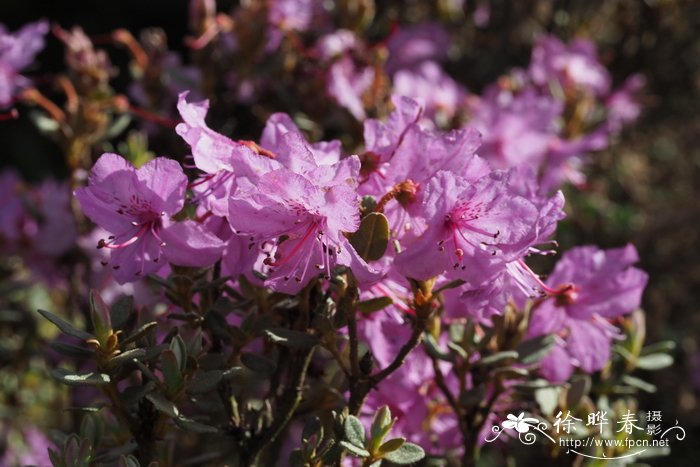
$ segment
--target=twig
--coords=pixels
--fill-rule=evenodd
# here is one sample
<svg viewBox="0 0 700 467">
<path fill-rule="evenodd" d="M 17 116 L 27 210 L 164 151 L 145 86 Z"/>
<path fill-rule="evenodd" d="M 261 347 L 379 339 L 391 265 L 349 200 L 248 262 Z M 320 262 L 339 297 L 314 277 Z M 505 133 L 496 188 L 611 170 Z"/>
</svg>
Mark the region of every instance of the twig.
<svg viewBox="0 0 700 467">
<path fill-rule="evenodd" d="M 305 381 L 309 366 L 315 352 L 316 346 L 315 346 L 305 352 L 301 368 L 297 373 L 295 380 L 288 386 L 280 399 L 280 406 L 279 410 L 283 415 L 275 418 L 272 424 L 257 435 L 246 447 L 248 451 L 247 456 L 251 461 L 246 465 L 256 466 L 258 462 L 261 454 L 266 448 L 276 440 L 286 427 L 293 417 L 302 399 L 302 395 Z"/>
<path fill-rule="evenodd" d="M 425 331 L 428 319 L 427 316 L 422 318 L 417 315 L 412 334 L 409 339 L 401 348 L 399 352 L 391 363 L 385 368 L 376 374 L 366 377 L 360 377 L 355 381 L 351 381 L 349 408 L 351 414 L 357 415 L 361 408 L 367 395 L 373 388 L 399 368 L 404 362 L 409 353 L 419 345 L 422 340 L 423 332 Z"/>
</svg>

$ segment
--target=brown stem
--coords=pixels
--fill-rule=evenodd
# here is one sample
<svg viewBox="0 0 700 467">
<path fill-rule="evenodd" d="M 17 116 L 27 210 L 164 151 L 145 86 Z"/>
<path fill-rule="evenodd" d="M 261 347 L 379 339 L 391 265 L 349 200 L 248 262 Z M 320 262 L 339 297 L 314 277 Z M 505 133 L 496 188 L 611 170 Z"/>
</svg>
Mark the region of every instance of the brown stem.
<svg viewBox="0 0 700 467">
<path fill-rule="evenodd" d="M 280 435 L 284 430 L 292 419 L 302 399 L 302 395 L 305 381 L 309 366 L 314 354 L 316 347 L 306 350 L 302 355 L 303 359 L 301 367 L 297 372 L 294 380 L 285 390 L 283 394 L 280 398 L 280 406 L 278 412 L 282 416 L 275 417 L 273 423 L 267 428 L 258 434 L 246 447 L 245 457 L 248 459 L 248 463 L 243 465 L 254 466 L 258 464 L 260 456 L 266 447 L 270 446 Z"/>
<path fill-rule="evenodd" d="M 329 351 L 336 361 L 341 369 L 345 374 L 349 379 L 352 374 L 350 369 L 345 362 L 342 356 L 336 347 L 334 343 L 328 345 L 324 345 L 324 348 Z"/>
<path fill-rule="evenodd" d="M 356 380 L 360 375 L 357 329 L 357 321 L 355 311 L 354 309 L 348 312 L 348 328 L 350 352 L 350 365 L 351 379 Z"/>
<path fill-rule="evenodd" d="M 368 393 L 382 381 L 399 368 L 404 362 L 409 353 L 419 345 L 422 340 L 423 333 L 426 328 L 428 320 L 427 316 L 422 317 L 417 313 L 412 333 L 407 342 L 403 345 L 394 359 L 388 366 L 376 374 L 366 377 L 361 377 L 351 382 L 349 406 L 350 413 L 354 415 L 358 414 Z"/>
<path fill-rule="evenodd" d="M 493 407 L 501 392 L 500 383 L 497 381 L 492 393 L 488 400 L 483 404 L 479 405 L 472 413 L 467 415 L 465 423 L 460 423 L 465 450 L 462 459 L 462 466 L 471 466 L 476 465 L 479 450 L 478 435 L 484 426 Z"/>
<path fill-rule="evenodd" d="M 460 406 L 452 393 L 449 389 L 447 385 L 442 372 L 439 367 L 437 359 L 430 355 L 435 376 L 435 381 L 438 387 L 446 399 L 448 403 L 453 410 L 455 414 L 459 417 L 461 410 Z"/>
<path fill-rule="evenodd" d="M 35 88 L 28 88 L 23 91 L 20 96 L 22 99 L 35 104 L 43 108 L 48 113 L 49 113 L 54 120 L 59 123 L 64 123 L 66 119 L 65 113 L 55 104 Z"/>
</svg>

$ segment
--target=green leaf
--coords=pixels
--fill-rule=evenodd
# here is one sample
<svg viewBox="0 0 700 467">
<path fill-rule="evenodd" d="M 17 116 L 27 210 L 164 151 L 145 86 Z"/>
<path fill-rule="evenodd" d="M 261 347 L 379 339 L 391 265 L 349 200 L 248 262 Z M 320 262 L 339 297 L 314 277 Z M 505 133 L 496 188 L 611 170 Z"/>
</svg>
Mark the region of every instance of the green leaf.
<svg viewBox="0 0 700 467">
<path fill-rule="evenodd" d="M 30 111 L 28 114 L 33 123 L 42 133 L 46 134 L 50 134 L 56 131 L 60 128 L 60 124 L 54 119 L 49 117 L 44 113 L 40 111 Z"/>
<path fill-rule="evenodd" d="M 552 415 L 557 407 L 559 402 L 559 396 L 561 389 L 560 387 L 543 387 L 536 390 L 534 394 L 535 399 L 539 406 L 541 411 L 546 415 Z"/>
<path fill-rule="evenodd" d="M 117 366 L 122 365 L 135 359 L 140 360 L 144 358 L 147 353 L 145 349 L 137 348 L 128 350 L 110 359 L 110 364 Z"/>
<path fill-rule="evenodd" d="M 429 333 L 425 333 L 424 345 L 428 354 L 432 357 L 436 359 L 450 362 L 454 361 L 455 357 L 454 355 L 441 349 L 439 345 L 433 336 Z"/>
<path fill-rule="evenodd" d="M 447 345 L 449 349 L 456 353 L 462 358 L 466 360 L 468 358 L 468 354 L 466 350 L 459 344 L 455 342 L 451 341 L 448 341 Z"/>
<path fill-rule="evenodd" d="M 66 321 L 54 314 L 45 310 L 40 309 L 36 311 L 38 311 L 41 315 L 52 323 L 60 329 L 64 333 L 85 341 L 85 340 L 94 339 L 95 337 L 94 335 L 78 329 Z"/>
<path fill-rule="evenodd" d="M 145 396 L 154 406 L 157 410 L 172 418 L 178 418 L 180 414 L 179 411 L 175 405 L 160 394 L 158 393 L 152 393 Z"/>
<path fill-rule="evenodd" d="M 145 324 L 141 326 L 129 336 L 122 341 L 121 340 L 121 345 L 124 346 L 141 338 L 148 332 L 156 327 L 157 323 L 154 321 Z"/>
<path fill-rule="evenodd" d="M 58 452 L 51 449 L 48 449 L 48 453 L 50 461 L 52 466 L 60 466 L 65 465 L 61 456 Z"/>
<path fill-rule="evenodd" d="M 332 438 L 322 454 L 320 454 L 323 465 L 330 465 L 336 462 L 341 456 L 343 451 L 343 447 L 339 443 L 335 443 Z"/>
<path fill-rule="evenodd" d="M 198 371 L 189 382 L 187 386 L 187 393 L 197 394 L 206 392 L 214 389 L 223 378 L 223 372 L 220 370 L 214 370 L 210 371 Z"/>
<path fill-rule="evenodd" d="M 160 381 L 151 370 L 150 368 L 143 363 L 137 360 L 136 363 L 140 370 L 143 374 L 145 376 L 149 379 L 155 382 L 160 383 Z"/>
<path fill-rule="evenodd" d="M 525 368 L 513 366 L 505 366 L 493 369 L 492 374 L 495 375 L 499 375 L 505 378 L 511 379 L 524 378 L 528 377 L 531 373 Z"/>
<path fill-rule="evenodd" d="M 425 451 L 419 446 L 412 443 L 405 443 L 400 448 L 395 451 L 387 453 L 383 458 L 399 465 L 405 465 L 414 463 L 419 461 L 425 457 Z"/>
<path fill-rule="evenodd" d="M 379 447 L 378 451 L 380 454 L 384 454 L 388 453 L 393 452 L 401 448 L 406 442 L 405 438 L 399 437 L 401 438 L 397 438 L 391 439 L 386 442 Z"/>
<path fill-rule="evenodd" d="M 220 313 L 213 309 L 211 309 L 205 313 L 204 320 L 202 324 L 204 329 L 209 330 L 218 338 L 226 340 L 230 339 L 229 325 L 228 324 L 225 317 Z"/>
<path fill-rule="evenodd" d="M 183 381 L 183 375 L 182 375 L 177 357 L 173 350 L 168 349 L 162 353 L 161 358 L 163 376 L 165 384 L 170 394 L 175 394 L 181 388 Z"/>
<path fill-rule="evenodd" d="M 312 417 L 304 425 L 301 438 L 302 442 L 308 444 L 313 437 L 315 442 L 314 441 L 312 448 L 316 449 L 323 439 L 324 435 L 324 431 L 322 423 L 318 417 Z"/>
<path fill-rule="evenodd" d="M 110 376 L 106 374 L 93 372 L 82 374 L 73 373 L 65 369 L 58 368 L 53 370 L 50 375 L 67 385 L 102 385 L 107 384 L 111 381 Z"/>
<path fill-rule="evenodd" d="M 372 212 L 363 218 L 358 231 L 350 236 L 350 243 L 365 261 L 372 261 L 380 259 L 384 254 L 388 245 L 389 235 L 389 225 L 387 219 L 383 213 Z"/>
<path fill-rule="evenodd" d="M 591 385 L 591 379 L 586 375 L 578 375 L 571 379 L 570 386 L 566 394 L 566 400 L 567 408 L 573 411 L 577 408 L 583 397 L 589 393 Z"/>
<path fill-rule="evenodd" d="M 101 465 L 98 463 L 105 463 L 114 462 L 118 460 L 122 455 L 126 455 L 136 450 L 138 444 L 131 442 L 126 444 L 112 449 L 97 456 L 92 459 L 94 465 Z"/>
<path fill-rule="evenodd" d="M 662 353 L 654 353 L 637 358 L 636 367 L 640 369 L 653 371 L 662 369 L 673 365 L 674 361 L 673 357 L 670 355 Z"/>
<path fill-rule="evenodd" d="M 446 290 L 457 288 L 461 286 L 467 282 L 461 279 L 455 279 L 441 286 L 435 290 L 434 289 L 433 294 L 437 294 Z"/>
<path fill-rule="evenodd" d="M 395 421 L 388 406 L 383 406 L 375 413 L 370 430 L 372 451 L 375 451 L 383 441 L 386 436 L 394 425 Z"/>
<path fill-rule="evenodd" d="M 265 331 L 265 333 L 272 342 L 285 347 L 300 349 L 310 348 L 319 343 L 318 339 L 316 337 L 303 332 L 281 328 L 274 328 Z"/>
<path fill-rule="evenodd" d="M 82 359 L 90 358 L 94 355 L 94 351 L 89 349 L 68 344 L 61 342 L 49 342 L 49 346 L 54 350 L 59 353 L 73 358 Z"/>
<path fill-rule="evenodd" d="M 128 321 L 134 309 L 133 303 L 134 303 L 133 297 L 128 295 L 123 295 L 112 304 L 110 311 L 111 321 L 114 329 L 121 329 Z"/>
<path fill-rule="evenodd" d="M 82 439 L 76 434 L 70 434 L 64 443 L 63 452 L 63 456 L 65 463 L 69 466 L 81 467 L 89 465 L 92 452 L 92 448 L 88 439 Z"/>
<path fill-rule="evenodd" d="M 364 447 L 365 443 L 365 431 L 364 427 L 361 422 L 358 418 L 352 415 L 348 415 L 344 422 L 344 426 L 343 426 L 346 439 L 355 446 L 360 447 Z"/>
<path fill-rule="evenodd" d="M 185 371 L 187 362 L 187 348 L 181 336 L 179 334 L 174 336 L 170 343 L 170 350 L 172 350 L 176 358 L 179 369 L 181 373 Z"/>
<path fill-rule="evenodd" d="M 548 334 L 520 343 L 515 349 L 519 356 L 518 361 L 526 365 L 531 365 L 539 362 L 548 355 L 554 345 L 555 345 L 556 339 L 554 335 Z"/>
<path fill-rule="evenodd" d="M 361 208 L 364 212 L 371 213 L 376 209 L 376 207 L 377 203 L 375 198 L 367 195 L 362 197 L 361 204 Z"/>
<path fill-rule="evenodd" d="M 620 345 L 614 345 L 612 349 L 615 352 L 621 356 L 627 363 L 634 364 L 636 361 L 636 357 L 628 350 L 622 346 Z"/>
<path fill-rule="evenodd" d="M 177 418 L 176 417 L 175 422 L 180 428 L 197 433 L 214 433 L 218 432 L 217 428 L 181 416 Z"/>
<path fill-rule="evenodd" d="M 638 378 L 634 377 L 630 375 L 622 375 L 622 381 L 629 386 L 650 393 L 655 393 L 657 389 L 656 386 L 652 384 Z"/>
<path fill-rule="evenodd" d="M 365 449 L 346 441 L 340 441 L 340 445 L 346 449 L 349 453 L 357 457 L 364 458 L 370 456 L 370 452 Z"/>
<path fill-rule="evenodd" d="M 94 413 L 85 413 L 81 422 L 80 434 L 82 438 L 89 440 L 90 444 L 95 447 L 99 446 L 100 441 L 103 433 L 103 429 L 102 420 L 100 416 Z"/>
<path fill-rule="evenodd" d="M 393 304 L 393 300 L 389 297 L 385 296 L 368 299 L 357 304 L 357 309 L 362 312 L 368 314 L 376 312 L 381 310 Z"/>
<path fill-rule="evenodd" d="M 118 463 L 118 467 L 140 467 L 140 463 L 138 461 L 134 456 L 130 455 L 126 456 L 122 455 L 119 459 Z"/>
<path fill-rule="evenodd" d="M 454 343 L 459 344 L 464 340 L 466 330 L 466 326 L 461 323 L 455 322 L 450 325 L 449 330 L 449 340 Z"/>
<path fill-rule="evenodd" d="M 514 351 L 500 351 L 502 352 L 497 352 L 480 359 L 474 366 L 487 366 L 499 364 L 510 360 L 514 360 L 518 358 L 518 352 Z"/>
<path fill-rule="evenodd" d="M 268 358 L 252 353 L 248 352 L 244 352 L 241 356 L 241 363 L 249 369 L 255 372 L 266 374 L 270 374 L 275 371 L 276 367 L 276 363 Z"/>
<path fill-rule="evenodd" d="M 169 349 L 169 346 L 166 344 L 158 344 L 160 345 L 150 346 L 145 348 L 146 354 L 138 360 L 144 362 L 148 362 L 161 355 L 160 354 L 164 351 Z"/>
<path fill-rule="evenodd" d="M 673 341 L 668 340 L 666 341 L 661 341 L 647 346 L 642 349 L 641 355 L 646 355 L 658 353 L 669 353 L 675 350 L 677 344 Z"/>
<path fill-rule="evenodd" d="M 123 131 L 127 129 L 131 122 L 131 117 L 128 113 L 124 113 L 114 120 L 113 120 L 112 124 L 102 136 L 102 140 L 105 141 L 115 138 L 120 135 Z"/>
<path fill-rule="evenodd" d="M 95 334 L 100 344 L 105 345 L 107 338 L 112 332 L 112 328 L 110 311 L 108 306 L 97 291 L 93 289 L 89 292 L 90 315 Z"/>
<path fill-rule="evenodd" d="M 70 407 L 66 408 L 65 411 L 72 412 L 96 413 L 106 406 L 108 405 L 105 403 L 101 403 L 96 406 L 90 406 Z"/>
<path fill-rule="evenodd" d="M 153 381 L 149 381 L 142 386 L 133 386 L 125 388 L 120 394 L 120 398 L 127 406 L 135 404 L 141 400 L 144 396 L 154 390 L 157 384 Z"/>
</svg>

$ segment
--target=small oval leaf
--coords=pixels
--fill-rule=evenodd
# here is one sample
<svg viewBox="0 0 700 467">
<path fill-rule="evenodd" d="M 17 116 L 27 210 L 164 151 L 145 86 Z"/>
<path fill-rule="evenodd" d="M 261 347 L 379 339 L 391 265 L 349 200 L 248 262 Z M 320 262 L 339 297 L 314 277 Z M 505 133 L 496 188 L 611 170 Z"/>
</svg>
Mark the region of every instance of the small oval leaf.
<svg viewBox="0 0 700 467">
<path fill-rule="evenodd" d="M 79 339 L 84 340 L 94 339 L 96 337 L 91 334 L 76 328 L 71 324 L 54 314 L 45 310 L 39 309 L 38 312 L 45 318 L 51 322 L 57 327 L 64 333 L 70 335 Z"/>
<path fill-rule="evenodd" d="M 380 297 L 377 297 L 366 300 L 359 303 L 357 305 L 358 310 L 364 313 L 368 314 L 376 312 L 381 310 L 394 303 L 390 297 L 384 296 Z"/>
<path fill-rule="evenodd" d="M 76 374 L 64 369 L 58 368 L 60 369 L 55 369 L 51 372 L 52 376 L 65 384 L 72 385 L 102 385 L 107 384 L 111 381 L 110 376 L 106 374 L 93 372 L 82 374 Z"/>
<path fill-rule="evenodd" d="M 349 415 L 345 420 L 344 425 L 344 430 L 347 440 L 355 446 L 363 448 L 365 444 L 365 431 L 364 427 L 359 419 L 353 415 Z"/>
<path fill-rule="evenodd" d="M 344 448 L 351 454 L 355 456 L 360 458 L 369 457 L 370 453 L 365 449 L 357 446 L 349 442 L 345 441 L 340 441 L 340 445 Z"/>
<path fill-rule="evenodd" d="M 178 409 L 172 402 L 168 400 L 158 393 L 152 393 L 145 396 L 153 405 L 157 410 L 173 418 L 177 418 L 180 414 Z"/>
<path fill-rule="evenodd" d="M 241 363 L 249 369 L 255 372 L 266 374 L 271 374 L 276 368 L 275 362 L 267 358 L 253 353 L 246 352 L 241 355 Z"/>
<path fill-rule="evenodd" d="M 640 369 L 652 371 L 663 369 L 673 365 L 674 361 L 673 357 L 671 355 L 660 353 L 656 353 L 639 357 L 636 363 L 636 367 Z"/>
<path fill-rule="evenodd" d="M 405 443 L 405 438 L 395 438 L 389 440 L 383 444 L 379 448 L 379 454 L 385 454 L 396 451 L 402 447 Z"/>
<path fill-rule="evenodd" d="M 350 236 L 350 242 L 360 256 L 366 261 L 372 261 L 380 259 L 384 254 L 388 245 L 389 237 L 389 224 L 385 215 L 377 212 L 373 212 L 364 217 L 357 232 Z"/>
<path fill-rule="evenodd" d="M 267 329 L 265 333 L 272 342 L 287 347 L 292 348 L 303 349 L 312 347 L 318 343 L 318 339 L 311 335 L 303 332 L 282 328 Z"/>
<path fill-rule="evenodd" d="M 404 443 L 400 448 L 395 451 L 387 453 L 383 458 L 399 465 L 405 465 L 414 463 L 419 461 L 425 457 L 425 451 L 419 446 L 412 443 Z"/>
</svg>

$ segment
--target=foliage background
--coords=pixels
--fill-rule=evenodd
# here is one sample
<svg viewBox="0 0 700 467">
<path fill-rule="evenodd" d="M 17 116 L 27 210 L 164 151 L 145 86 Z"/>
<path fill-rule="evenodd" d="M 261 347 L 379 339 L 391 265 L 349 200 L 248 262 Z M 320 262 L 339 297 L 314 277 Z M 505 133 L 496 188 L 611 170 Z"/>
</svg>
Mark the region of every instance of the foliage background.
<svg viewBox="0 0 700 467">
<path fill-rule="evenodd" d="M 687 440 L 675 444 L 670 458 L 657 459 L 654 465 L 697 465 L 697 441 L 700 437 L 700 235 L 700 144 L 700 2 L 659 0 L 618 0 L 518 1 L 466 1 L 464 25 L 460 30 L 462 59 L 448 64 L 448 71 L 475 93 L 513 66 L 527 65 L 533 35 L 546 30 L 566 40 L 581 34 L 596 41 L 603 61 L 618 82 L 633 72 L 643 72 L 648 82 L 644 114 L 638 123 L 630 127 L 611 150 L 597 155 L 589 170 L 589 183 L 584 193 L 570 188 L 567 194 L 569 216 L 558 232 L 563 248 L 592 242 L 606 248 L 630 241 L 640 250 L 641 267 L 651 274 L 644 300 L 648 343 L 669 338 L 677 343 L 675 366 L 651 375 L 659 391 L 639 401 L 642 410 L 661 410 L 666 421 L 677 419 L 687 432 Z M 105 1 L 0 0 L 0 20 L 12 30 L 27 22 L 43 17 L 67 27 L 80 24 L 90 36 L 103 34 L 122 26 L 136 34 L 145 27 L 159 26 L 167 32 L 170 48 L 187 53 L 182 40 L 187 32 L 187 2 L 183 0 Z M 0 123 L 0 167 L 15 166 L 28 181 L 66 175 L 60 153 L 50 140 L 42 138 L 24 115 L 19 120 Z M 0 355 L 3 372 L 15 372 L 31 379 L 29 388 L 35 389 L 35 406 L 25 415 L 41 425 L 49 426 L 56 421 L 41 404 L 55 388 L 41 379 L 45 376 L 27 373 L 27 362 L 14 361 L 5 350 Z M 428 2 L 377 1 L 377 14 L 404 20 L 419 19 L 429 13 Z M 58 41 L 52 38 L 38 59 L 44 73 L 62 69 L 62 49 Z M 258 137 L 262 122 L 232 114 L 240 123 L 236 131 Z M 470 20 L 474 9 L 486 5 L 490 8 L 490 22 L 485 28 L 475 28 Z M 124 51 L 107 47 L 114 64 L 124 70 L 129 59 Z M 13 416 L 11 397 L 5 393 L 0 417 Z M 124 72 L 115 78 L 115 88 L 123 92 L 129 79 Z M 185 151 L 184 147 L 151 147 L 156 154 Z M 219 10 L 227 12 L 234 2 L 218 1 Z M 40 341 L 33 350 L 40 354 Z"/>
</svg>

